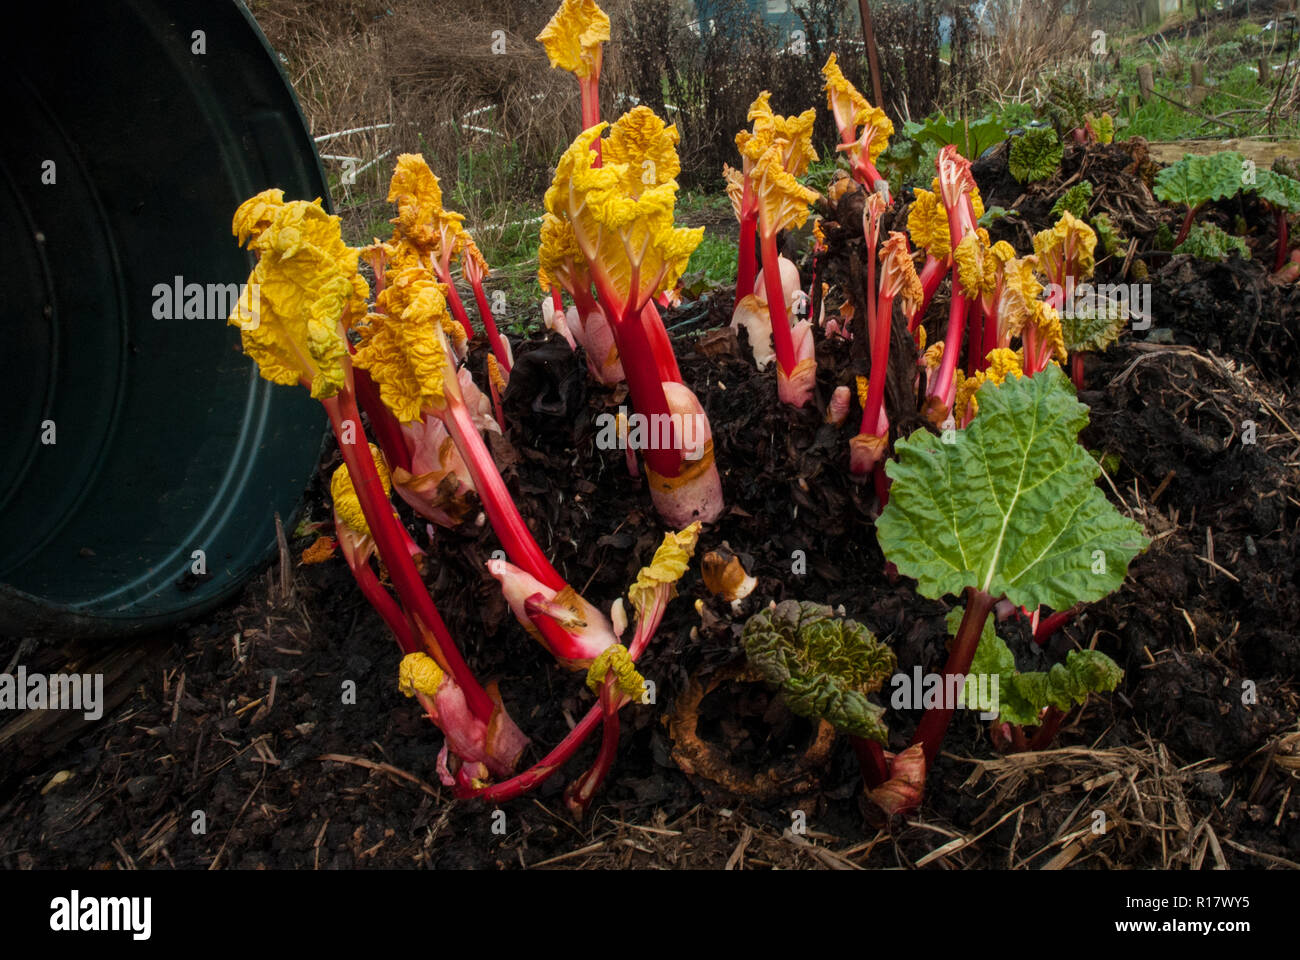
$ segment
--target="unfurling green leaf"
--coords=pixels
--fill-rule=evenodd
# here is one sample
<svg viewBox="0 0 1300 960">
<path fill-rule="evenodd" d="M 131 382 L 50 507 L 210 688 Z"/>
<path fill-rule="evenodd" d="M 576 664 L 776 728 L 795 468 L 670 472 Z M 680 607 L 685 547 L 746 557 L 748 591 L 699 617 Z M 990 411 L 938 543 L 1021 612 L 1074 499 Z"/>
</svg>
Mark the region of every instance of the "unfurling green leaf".
<svg viewBox="0 0 1300 960">
<path fill-rule="evenodd" d="M 1085 180 L 1074 185 L 1064 192 L 1051 209 L 1051 216 L 1058 219 L 1063 212 L 1068 212 L 1078 219 L 1082 220 L 1087 218 L 1088 207 L 1093 195 L 1093 184 L 1089 181 Z"/>
<path fill-rule="evenodd" d="M 1022 726 L 1038 725 L 1042 711 L 1050 705 L 1064 711 L 1083 703 L 1089 693 L 1107 692 L 1114 689 L 1124 673 L 1106 654 L 1093 650 L 1070 650 L 1064 664 L 1054 664 L 1049 671 L 1017 672 L 1013 653 L 991 627 L 987 625 L 981 636 L 970 670 L 971 675 L 997 676 L 997 699 L 984 695 L 991 691 L 991 685 L 968 684 L 963 690 L 958 705 L 983 712 L 998 708 L 998 720 Z M 960 606 L 948 614 L 949 633 L 954 635 L 964 611 Z"/>
<path fill-rule="evenodd" d="M 1048 178 L 1056 169 L 1062 160 L 1063 150 L 1059 137 L 1051 128 L 1033 128 L 1011 140 L 1008 155 L 1009 171 L 1016 180 L 1022 183 L 1036 182 Z"/>
<path fill-rule="evenodd" d="M 1076 441 L 1089 416 L 1058 366 L 1052 365 L 1037 375 L 986 383 L 977 394 L 979 413 L 949 444 L 922 428 L 897 443 L 898 460 L 887 463 L 886 472 L 893 482 L 888 504 L 877 522 L 877 537 L 885 556 L 903 574 L 917 579 L 919 593 L 936 599 L 971 587 L 1031 609 L 1044 604 L 1060 609 L 1104 596 L 1122 585 L 1129 561 L 1149 543 L 1137 523 L 1119 514 L 1096 485 L 1100 466 Z"/>
<path fill-rule="evenodd" d="M 1235 196 L 1242 188 L 1243 155 L 1234 151 L 1225 151 L 1208 155 L 1187 154 L 1176 163 L 1159 171 L 1155 178 L 1153 191 L 1156 198 L 1166 203 L 1182 204 L 1192 209 L 1208 201 Z"/>
<path fill-rule="evenodd" d="M 1189 254 L 1202 259 L 1225 260 L 1235 251 L 1243 259 L 1250 259 L 1250 253 L 1244 239 L 1227 233 L 1215 225 L 1207 223 L 1197 223 L 1192 227 L 1183 243 L 1174 249 L 1175 253 Z"/>
<path fill-rule="evenodd" d="M 1109 144 L 1113 142 L 1114 136 L 1114 121 L 1109 113 L 1104 112 L 1099 115 L 1095 115 L 1091 113 L 1086 114 L 1084 118 L 1085 122 L 1091 130 L 1097 142 L 1101 144 Z"/>
<path fill-rule="evenodd" d="M 743 629 L 743 642 L 749 663 L 768 681 L 780 686 L 790 711 L 802 716 L 826 720 L 851 735 L 887 742 L 888 731 L 882 719 L 885 710 L 868 699 L 896 669 L 895 653 L 875 638 L 867 628 L 851 619 L 837 618 L 829 607 L 809 602 L 787 601 L 752 616 Z"/>
<path fill-rule="evenodd" d="M 1107 256 L 1114 254 L 1126 240 L 1112 222 L 1108 214 L 1104 213 L 1096 213 L 1088 219 L 1098 239 L 1098 248 Z"/>
<path fill-rule="evenodd" d="M 1126 302 L 1113 301 L 1099 295 L 1095 297 L 1096 303 L 1090 306 L 1075 304 L 1072 310 L 1062 313 L 1060 319 L 1064 343 L 1068 352 L 1072 353 L 1081 351 L 1100 352 L 1117 340 L 1118 336 L 1129 316 Z"/>
</svg>

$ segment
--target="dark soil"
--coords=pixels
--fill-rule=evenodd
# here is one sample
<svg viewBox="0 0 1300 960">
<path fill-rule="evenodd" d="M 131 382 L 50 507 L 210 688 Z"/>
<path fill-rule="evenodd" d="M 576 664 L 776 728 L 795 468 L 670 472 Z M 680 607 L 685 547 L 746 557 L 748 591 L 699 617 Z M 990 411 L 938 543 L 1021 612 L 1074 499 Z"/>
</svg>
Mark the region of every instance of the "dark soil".
<svg viewBox="0 0 1300 960">
<path fill-rule="evenodd" d="M 171 635 L 125 703 L 63 750 L 26 766 L 0 765 L 0 866 L 352 867 L 357 866 L 872 866 L 1295 866 L 1300 859 L 1300 796 L 1292 798 L 1299 758 L 1300 592 L 1300 401 L 1296 395 L 1297 301 L 1244 264 L 1208 265 L 1179 258 L 1155 268 L 1154 327 L 1173 331 L 1172 343 L 1150 343 L 1129 331 L 1107 354 L 1089 358 L 1084 400 L 1093 414 L 1081 441 L 1110 465 L 1105 492 L 1154 539 L 1120 591 L 1085 610 L 1039 651 L 1018 619 L 998 625 L 1023 667 L 1043 669 L 1075 646 L 1096 646 L 1125 668 L 1122 686 L 1068 716 L 1054 752 L 1024 759 L 996 755 L 979 720 L 958 712 L 917 814 L 889 825 L 863 799 L 854 751 L 840 741 L 824 766 L 767 801 L 678 769 L 667 724 L 675 701 L 695 683 L 707 686 L 740 660 L 739 629 L 750 612 L 789 597 L 841 606 L 896 650 L 900 670 L 941 668 L 948 604 L 920 598 L 906 579 L 891 584 L 873 534 L 874 492 L 847 472 L 847 448 L 861 410 L 841 429 L 825 426 L 821 407 L 833 388 L 863 371 L 862 340 L 820 343 L 818 407 L 794 412 L 776 404 L 772 372 L 760 376 L 726 327 L 731 295 L 722 293 L 671 316 L 683 375 L 708 410 L 729 511 L 702 537 L 696 557 L 726 542 L 760 583 L 738 612 L 708 595 L 693 564 L 642 664 L 657 701 L 624 710 L 620 755 L 586 822 L 568 820 L 558 793 L 591 762 L 594 743 L 537 792 L 494 810 L 476 801 L 453 801 L 434 771 L 442 737 L 396 689 L 397 649 L 339 561 L 293 568 L 292 583 L 281 583 L 274 567 L 229 608 Z M 580 357 L 542 338 L 524 344 L 507 403 L 509 432 L 494 450 L 523 513 L 555 565 L 584 595 L 603 608 L 625 591 L 664 533 L 641 481 L 628 476 L 621 452 L 595 448 L 595 417 L 627 398 L 588 383 Z M 487 526 L 436 532 L 425 579 L 478 676 L 498 680 L 509 712 L 533 739 L 529 762 L 543 755 L 592 704 L 582 676 L 564 671 L 516 625 L 483 565 L 497 545 Z M 728 679 L 702 700 L 698 732 L 751 774 L 797 759 L 816 733 L 763 687 Z M 821 266 L 831 310 L 860 290 L 852 230 L 827 226 L 833 252 Z M 76 644 L 26 653 L 29 669 L 66 663 L 82 654 Z M 889 415 L 898 430 L 920 426 L 907 391 L 891 392 Z M 890 710 L 891 748 L 905 747 L 918 716 Z M 320 480 L 307 496 L 308 520 L 329 521 L 327 490 Z M 1097 808 L 1112 825 L 1105 835 L 1071 840 Z M 936 859 L 925 855 L 960 836 L 973 841 Z M 338 462 L 332 446 L 323 454 L 322 477 Z M 16 654 L 14 639 L 0 644 L 0 663 Z M 289 542 L 295 559 L 315 532 Z M 343 683 L 356 682 L 355 704 L 344 702 Z"/>
</svg>

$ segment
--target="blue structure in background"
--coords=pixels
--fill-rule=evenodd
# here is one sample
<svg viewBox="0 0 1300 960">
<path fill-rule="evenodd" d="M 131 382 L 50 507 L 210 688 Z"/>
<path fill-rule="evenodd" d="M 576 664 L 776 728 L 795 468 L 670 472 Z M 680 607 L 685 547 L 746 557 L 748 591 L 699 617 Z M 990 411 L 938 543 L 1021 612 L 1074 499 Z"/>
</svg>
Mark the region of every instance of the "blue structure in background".
<svg viewBox="0 0 1300 960">
<path fill-rule="evenodd" d="M 803 28 L 803 22 L 793 8 L 794 4 L 798 0 L 744 0 L 740 3 L 719 2 L 719 0 L 695 0 L 694 5 L 702 31 L 710 24 L 716 29 L 726 30 L 727 24 L 718 22 L 721 10 L 723 16 L 733 15 L 741 6 L 753 14 L 761 16 L 767 25 L 786 35 L 794 30 Z"/>
<path fill-rule="evenodd" d="M 693 0 L 701 32 L 711 27 L 726 32 L 727 24 L 718 20 L 730 18 L 742 8 L 752 14 L 761 16 L 767 26 L 776 29 L 780 34 L 789 35 L 792 30 L 803 29 L 803 22 L 793 8 L 799 0 L 718 0 Z M 939 39 L 941 46 L 950 43 L 953 21 L 951 15 L 945 13 L 939 15 Z M 987 0 L 978 0 L 972 9 L 978 21 L 983 20 Z M 843 0 L 843 4 L 856 21 L 859 6 L 851 0 Z"/>
</svg>

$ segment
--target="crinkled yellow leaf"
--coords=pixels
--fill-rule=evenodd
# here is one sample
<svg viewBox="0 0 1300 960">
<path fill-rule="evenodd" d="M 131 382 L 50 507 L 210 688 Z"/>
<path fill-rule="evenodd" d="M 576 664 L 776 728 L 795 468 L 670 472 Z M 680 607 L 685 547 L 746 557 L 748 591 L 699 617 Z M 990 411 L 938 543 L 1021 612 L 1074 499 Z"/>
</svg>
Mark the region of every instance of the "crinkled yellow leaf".
<svg viewBox="0 0 1300 960">
<path fill-rule="evenodd" d="M 968 377 L 959 367 L 955 372 L 955 393 L 952 411 L 955 419 L 960 423 L 964 420 L 970 406 L 975 403 L 974 396 L 986 380 L 981 370 Z M 971 414 L 978 410 L 977 405 Z"/>
<path fill-rule="evenodd" d="M 338 217 L 327 214 L 318 202 L 296 201 L 280 205 L 266 225 L 251 224 L 250 245 L 260 254 L 248 284 L 227 321 L 240 328 L 244 351 L 258 363 L 260 375 L 277 384 L 309 383 L 313 398 L 321 399 L 335 395 L 346 379 L 346 329 L 364 316 L 368 287 L 357 271 L 359 252 L 342 242 Z M 255 313 L 253 293 L 257 295 Z"/>
<path fill-rule="evenodd" d="M 997 262 L 1000 267 L 1003 266 L 1015 258 L 1016 253 L 1013 247 L 1007 241 L 999 241 L 990 246 L 990 252 Z"/>
<path fill-rule="evenodd" d="M 868 139 L 869 160 L 874 164 L 880 153 L 887 149 L 889 137 L 894 133 L 894 126 L 880 107 L 872 105 L 844 75 L 838 64 L 836 54 L 832 53 L 822 70 L 828 106 L 834 113 L 839 130 L 851 133 L 854 139 L 859 139 L 857 127 L 865 127 L 862 136 Z"/>
<path fill-rule="evenodd" d="M 845 76 L 838 64 L 838 57 L 832 52 L 822 70 L 825 81 L 824 87 L 827 97 L 827 105 L 834 113 L 837 123 L 842 129 L 852 124 L 860 111 L 870 108 L 870 103 Z"/>
<path fill-rule="evenodd" d="M 360 503 L 351 477 L 346 464 L 340 464 L 335 470 L 331 478 L 330 491 L 334 512 L 338 520 L 355 532 L 363 536 L 370 536 L 370 530 Z M 391 481 L 388 469 L 381 453 L 376 445 L 369 443 L 369 448 L 382 484 L 386 496 L 391 494 Z"/>
<path fill-rule="evenodd" d="M 742 208 L 744 192 L 744 173 L 729 165 L 723 164 L 723 175 L 726 185 L 726 192 L 732 206 L 734 214 L 739 221 L 742 217 Z"/>
<path fill-rule="evenodd" d="M 940 340 L 926 348 L 922 356 L 923 365 L 927 371 L 934 371 L 941 365 L 945 345 L 944 341 Z"/>
<path fill-rule="evenodd" d="M 400 663 L 398 685 L 401 692 L 408 697 L 413 697 L 418 693 L 431 697 L 436 696 L 445 676 L 444 672 L 432 658 L 423 652 L 415 652 L 406 655 Z"/>
<path fill-rule="evenodd" d="M 775 146 L 779 149 L 782 167 L 794 177 L 802 176 L 819 157 L 811 143 L 817 112 L 811 108 L 796 116 L 783 116 L 775 114 L 770 107 L 770 91 L 763 91 L 751 105 L 747 116 L 753 125 L 751 130 L 740 131 L 735 138 L 737 147 L 746 161 L 746 169 L 752 168 L 771 147 Z"/>
<path fill-rule="evenodd" d="M 798 177 L 805 175 L 811 163 L 818 161 L 819 157 L 811 142 L 816 120 L 816 110 L 811 108 L 797 115 L 784 116 L 776 115 L 776 142 L 786 144 L 781 147 L 783 167 L 793 176 Z"/>
<path fill-rule="evenodd" d="M 657 591 L 664 589 L 675 590 L 673 586 L 685 572 L 693 555 L 701 527 L 700 522 L 696 521 L 678 533 L 666 533 L 650 564 L 639 571 L 635 583 L 629 588 L 628 597 L 640 616 L 654 602 Z"/>
<path fill-rule="evenodd" d="M 951 252 L 949 226 L 946 212 L 936 192 L 915 188 L 915 199 L 909 210 L 907 227 L 913 243 L 926 250 L 929 255 L 940 261 L 945 260 Z"/>
<path fill-rule="evenodd" d="M 736 146 L 744 158 L 752 163 L 756 163 L 771 145 L 776 135 L 776 118 L 770 106 L 770 91 L 764 90 L 752 103 L 747 113 L 747 118 L 752 125 L 750 130 L 741 130 L 735 137 Z"/>
<path fill-rule="evenodd" d="M 869 378 L 858 374 L 855 379 L 857 395 L 860 405 L 865 408 L 868 402 L 869 388 Z"/>
<path fill-rule="evenodd" d="M 1017 335 L 1033 309 L 1032 304 L 1038 301 L 1044 289 L 1034 274 L 1038 263 L 1034 256 L 1009 260 L 1003 267 L 1003 284 L 998 309 L 999 323 L 1005 327 L 1011 335 Z"/>
<path fill-rule="evenodd" d="M 1036 301 L 1030 320 L 1036 326 L 1039 336 L 1051 349 L 1051 356 L 1059 363 L 1065 363 L 1067 356 L 1063 331 L 1058 311 L 1049 303 L 1042 301 Z"/>
<path fill-rule="evenodd" d="M 956 248 L 953 255 L 958 277 L 962 285 L 966 297 L 973 299 L 979 296 L 992 293 L 996 290 L 998 261 L 991 253 L 985 237 L 978 234 L 966 234 Z"/>
<path fill-rule="evenodd" d="M 393 243 L 399 247 L 404 243 L 413 249 L 399 250 L 403 262 L 398 268 L 408 265 L 405 261 L 413 255 L 418 259 L 432 256 L 436 259 L 445 254 L 450 258 L 459 252 L 467 237 L 463 229 L 464 215 L 444 209 L 439 179 L 428 166 L 421 154 L 400 154 L 394 171 L 387 199 L 398 205 L 398 216 L 391 221 L 395 225 Z"/>
<path fill-rule="evenodd" d="M 1020 378 L 1022 374 L 1022 357 L 1019 352 L 1004 348 L 996 348 L 989 352 L 986 358 L 989 364 L 985 373 L 988 380 L 1000 385 L 1010 374 Z"/>
<path fill-rule="evenodd" d="M 379 296 L 377 306 L 382 312 L 369 317 L 369 334 L 357 349 L 352 362 L 369 372 L 379 387 L 381 399 L 402 424 L 419 420 L 425 407 L 439 408 L 444 405 L 449 363 L 444 335 L 446 330 L 456 325 L 448 312 L 442 286 L 434 281 L 428 271 L 417 267 L 399 273 Z"/>
<path fill-rule="evenodd" d="M 250 239 L 256 240 L 270 224 L 279 210 L 284 204 L 282 189 L 268 189 L 243 202 L 237 209 L 232 222 L 232 233 L 236 236 L 238 244 L 242 247 Z"/>
<path fill-rule="evenodd" d="M 759 208 L 761 229 L 765 235 L 772 235 L 791 227 L 801 227 L 807 220 L 809 213 L 809 205 L 818 199 L 817 192 L 804 186 L 782 166 L 779 148 L 774 146 L 768 150 L 758 162 L 751 173 L 751 181 Z"/>
<path fill-rule="evenodd" d="M 462 232 L 463 242 L 461 246 L 460 253 L 462 268 L 468 274 L 477 274 L 480 281 L 490 275 L 491 269 L 481 251 L 468 232 Z"/>
<path fill-rule="evenodd" d="M 589 282 L 585 276 L 579 279 L 578 274 L 586 274 L 584 257 L 571 225 L 567 219 L 546 212 L 543 217 L 539 250 L 539 282 L 544 290 L 550 290 L 553 282 L 571 291 L 584 281 Z"/>
<path fill-rule="evenodd" d="M 599 695 L 607 674 L 612 670 L 615 677 L 615 686 L 623 695 L 638 701 L 646 687 L 644 680 L 638 672 L 627 648 L 621 644 L 616 643 L 604 649 L 593 661 L 588 670 L 586 682 L 588 687 L 595 693 Z"/>
<path fill-rule="evenodd" d="M 689 229 L 674 228 L 673 221 L 677 183 L 672 181 L 649 187 L 633 198 L 626 189 L 628 165 L 608 162 L 596 169 L 591 145 L 607 126 L 602 123 L 582 133 L 560 159 L 553 182 L 545 197 L 547 211 L 568 222 L 591 274 L 618 294 L 630 309 L 639 310 L 651 297 L 674 287 L 685 270 L 690 256 L 703 238 L 703 228 Z M 554 264 L 549 261 L 545 269 L 550 273 Z"/>
<path fill-rule="evenodd" d="M 676 146 L 681 140 L 675 125 L 668 125 L 649 107 L 639 106 L 624 114 L 610 129 L 609 136 L 601 143 L 604 163 L 625 165 L 627 169 L 624 182 L 625 189 L 634 198 L 646 189 L 674 181 L 681 168 Z"/>
<path fill-rule="evenodd" d="M 563 0 L 561 6 L 536 39 L 544 46 L 552 67 L 566 70 L 581 78 L 599 74 L 602 61 L 602 44 L 610 40 L 610 17 L 592 0 Z"/>
<path fill-rule="evenodd" d="M 996 348 L 989 352 L 986 358 L 989 364 L 988 368 L 969 377 L 965 376 L 959 368 L 956 373 L 956 397 L 953 409 L 958 416 L 965 414 L 969 404 L 971 416 L 977 414 L 979 409 L 976 394 L 981 386 L 988 381 L 1000 385 L 1008 376 L 1013 375 L 1018 378 L 1023 375 L 1021 353 L 1005 348 Z"/>
<path fill-rule="evenodd" d="M 881 292 L 901 299 L 905 314 L 910 315 L 920 304 L 924 297 L 923 287 L 916 272 L 906 234 L 899 231 L 891 231 L 885 242 L 880 246 L 879 257 L 883 267 L 880 285 Z"/>
<path fill-rule="evenodd" d="M 1035 234 L 1033 244 L 1039 268 L 1049 278 L 1063 278 L 1067 275 L 1074 277 L 1076 281 L 1085 280 L 1092 276 L 1095 265 L 1094 254 L 1097 238 L 1092 228 L 1066 211 L 1053 227 Z"/>
</svg>

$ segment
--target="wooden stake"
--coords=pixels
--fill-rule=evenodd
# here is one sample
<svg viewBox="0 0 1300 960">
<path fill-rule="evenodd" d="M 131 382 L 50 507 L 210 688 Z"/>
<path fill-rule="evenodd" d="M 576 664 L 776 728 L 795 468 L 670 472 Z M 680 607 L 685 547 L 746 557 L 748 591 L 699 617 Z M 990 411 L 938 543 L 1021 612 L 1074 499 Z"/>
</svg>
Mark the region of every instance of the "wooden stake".
<svg viewBox="0 0 1300 960">
<path fill-rule="evenodd" d="M 884 110 L 878 54 L 872 23 L 869 0 L 859 0 L 859 7 L 862 24 L 862 30 L 869 63 L 874 99 L 874 105 Z"/>
<path fill-rule="evenodd" d="M 1150 64 L 1140 64 L 1138 68 L 1139 93 L 1144 101 L 1149 100 L 1154 90 L 1154 80 L 1153 69 Z"/>
</svg>

